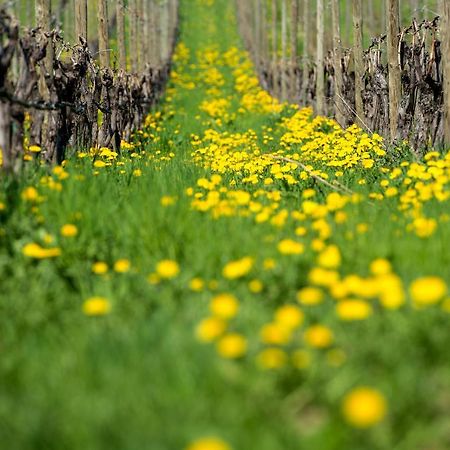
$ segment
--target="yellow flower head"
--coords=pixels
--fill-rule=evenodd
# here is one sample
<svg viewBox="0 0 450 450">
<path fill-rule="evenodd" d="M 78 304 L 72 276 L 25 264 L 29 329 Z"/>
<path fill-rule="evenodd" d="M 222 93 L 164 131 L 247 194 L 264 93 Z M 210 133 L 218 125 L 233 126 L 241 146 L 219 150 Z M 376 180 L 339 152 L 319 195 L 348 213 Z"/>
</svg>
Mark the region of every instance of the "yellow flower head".
<svg viewBox="0 0 450 450">
<path fill-rule="evenodd" d="M 344 416 L 348 423 L 357 428 L 367 428 L 377 424 L 378 423 L 383 420 L 387 412 L 387 403 L 383 395 L 375 389 L 368 387 L 358 387 L 345 396 L 342 406 L 342 409 Z"/>
<path fill-rule="evenodd" d="M 380 258 L 375 260 L 370 264 L 370 270 L 372 274 L 377 276 L 389 274 L 391 271 L 391 265 L 389 261 L 385 259 Z"/>
<path fill-rule="evenodd" d="M 217 344 L 217 350 L 220 356 L 224 358 L 231 359 L 235 359 L 241 357 L 246 353 L 247 349 L 247 340 L 241 335 L 237 333 L 232 333 L 226 335 L 219 340 Z"/>
<path fill-rule="evenodd" d="M 260 331 L 260 337 L 262 342 L 266 344 L 273 345 L 285 345 L 289 343 L 291 339 L 292 335 L 292 327 L 291 329 L 277 322 L 273 323 L 268 323 L 263 326 Z"/>
<path fill-rule="evenodd" d="M 243 277 L 247 275 L 251 270 L 253 266 L 254 262 L 253 258 L 249 257 L 245 257 L 241 259 L 227 263 L 223 269 L 223 276 L 228 279 L 235 279 Z"/>
<path fill-rule="evenodd" d="M 319 288 L 313 287 L 306 287 L 301 289 L 301 290 L 297 292 L 297 299 L 301 304 L 306 305 L 316 305 L 322 303 L 324 297 L 322 292 Z"/>
<path fill-rule="evenodd" d="M 179 273 L 180 272 L 180 268 L 177 262 L 173 260 L 170 260 L 166 259 L 168 260 L 163 260 L 158 263 L 156 267 L 156 271 L 159 276 L 163 279 L 172 279 L 176 277 Z"/>
<path fill-rule="evenodd" d="M 263 283 L 260 280 L 256 279 L 252 279 L 248 284 L 249 289 L 251 293 L 257 294 L 263 291 L 264 287 Z"/>
<path fill-rule="evenodd" d="M 100 275 L 104 274 L 108 272 L 108 265 L 104 262 L 95 262 L 92 266 L 92 272 L 98 275 Z"/>
<path fill-rule="evenodd" d="M 341 255 L 339 249 L 336 245 L 329 245 L 319 254 L 318 259 L 318 264 L 322 267 L 329 269 L 335 269 L 339 267 L 341 263 Z"/>
<path fill-rule="evenodd" d="M 75 237 L 78 233 L 78 228 L 73 224 L 66 224 L 61 227 L 60 232 L 63 237 Z"/>
<path fill-rule="evenodd" d="M 222 319 L 218 317 L 209 317 L 201 321 L 196 328 L 196 338 L 202 342 L 210 342 L 216 339 L 222 335 L 225 331 L 227 326 L 226 322 Z"/>
<path fill-rule="evenodd" d="M 265 369 L 276 369 L 281 367 L 285 365 L 287 361 L 287 357 L 286 353 L 282 350 L 274 347 L 275 348 L 268 348 L 260 352 L 257 357 L 257 361 L 258 365 Z"/>
<path fill-rule="evenodd" d="M 302 254 L 304 251 L 304 246 L 303 244 L 290 239 L 285 239 L 281 241 L 280 241 L 278 245 L 278 250 L 281 254 L 288 255 L 295 255 Z"/>
<path fill-rule="evenodd" d="M 125 273 L 129 271 L 131 267 L 131 262 L 127 259 L 118 259 L 114 264 L 114 271 L 118 273 Z"/>
<path fill-rule="evenodd" d="M 306 330 L 304 334 L 304 338 L 307 343 L 311 346 L 317 348 L 324 348 L 328 347 L 332 344 L 333 340 L 333 334 L 331 330 L 327 327 L 322 325 L 313 325 Z"/>
<path fill-rule="evenodd" d="M 210 304 L 210 310 L 213 315 L 220 318 L 225 319 L 230 319 L 236 316 L 239 308 L 239 303 L 237 299 L 233 294 L 224 293 L 215 296 L 212 300 Z"/>
<path fill-rule="evenodd" d="M 57 257 L 61 255 L 61 249 L 57 247 L 51 248 L 43 248 L 38 244 L 34 243 L 30 243 L 23 246 L 22 252 L 25 256 L 36 259 L 45 259 Z"/>
<path fill-rule="evenodd" d="M 37 192 L 36 188 L 30 186 L 30 187 L 25 188 L 22 192 L 21 196 L 23 200 L 31 202 L 35 202 L 39 197 L 38 190 Z"/>
<path fill-rule="evenodd" d="M 204 289 L 205 285 L 205 282 L 200 278 L 192 278 L 189 283 L 189 287 L 192 291 L 196 292 L 200 292 Z"/>
<path fill-rule="evenodd" d="M 285 305 L 278 308 L 275 313 L 275 320 L 279 325 L 288 329 L 294 329 L 300 326 L 304 319 L 304 314 L 301 309 L 294 305 Z"/>
<path fill-rule="evenodd" d="M 410 284 L 410 294 L 413 301 L 417 306 L 429 306 L 438 303 L 447 294 L 447 285 L 440 277 L 430 276 L 417 279 Z"/>
<path fill-rule="evenodd" d="M 106 298 L 95 296 L 97 297 L 92 297 L 86 300 L 83 304 L 82 309 L 85 315 L 90 316 L 99 316 L 108 314 L 110 312 L 111 308 L 110 302 Z"/>
<path fill-rule="evenodd" d="M 337 304 L 336 309 L 337 314 L 340 319 L 347 321 L 363 320 L 367 318 L 371 315 L 373 311 L 371 306 L 368 302 L 361 300 L 342 300 Z"/>
<path fill-rule="evenodd" d="M 215 437 L 207 437 L 196 440 L 189 445 L 185 450 L 232 450 L 231 448 L 227 443 L 220 439 Z"/>
</svg>

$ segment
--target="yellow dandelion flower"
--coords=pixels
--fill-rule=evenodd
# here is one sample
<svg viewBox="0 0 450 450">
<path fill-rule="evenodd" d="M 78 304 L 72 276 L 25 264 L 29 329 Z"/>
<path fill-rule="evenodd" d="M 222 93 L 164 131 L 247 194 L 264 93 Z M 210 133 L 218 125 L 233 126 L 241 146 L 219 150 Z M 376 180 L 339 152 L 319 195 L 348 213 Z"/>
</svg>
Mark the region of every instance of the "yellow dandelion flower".
<svg viewBox="0 0 450 450">
<path fill-rule="evenodd" d="M 305 287 L 297 292 L 297 299 L 301 304 L 310 306 L 311 305 L 316 305 L 322 303 L 324 297 L 323 293 L 319 288 L 313 287 Z"/>
<path fill-rule="evenodd" d="M 264 287 L 263 283 L 260 280 L 256 279 L 252 279 L 248 284 L 249 291 L 255 294 L 261 293 L 263 291 Z"/>
<path fill-rule="evenodd" d="M 187 446 L 185 450 L 232 450 L 230 446 L 223 440 L 216 437 L 204 437 L 196 440 Z"/>
<path fill-rule="evenodd" d="M 237 299 L 233 294 L 223 293 L 215 296 L 212 300 L 210 304 L 210 310 L 214 316 L 219 317 L 223 319 L 230 319 L 236 316 L 239 308 L 239 303 Z"/>
<path fill-rule="evenodd" d="M 75 237 L 78 233 L 78 228 L 73 224 L 66 224 L 62 226 L 60 230 L 60 234 L 64 237 Z"/>
<path fill-rule="evenodd" d="M 111 308 L 110 302 L 106 298 L 102 297 L 95 296 L 88 299 L 83 303 L 82 309 L 84 314 L 88 316 L 99 316 L 108 314 L 110 312 Z"/>
<path fill-rule="evenodd" d="M 97 262 L 93 263 L 92 268 L 92 272 L 98 275 L 106 274 L 108 271 L 108 265 L 104 262 L 98 261 L 100 262 Z"/>
<path fill-rule="evenodd" d="M 163 279 L 172 279 L 176 277 L 180 273 L 180 269 L 179 265 L 176 261 L 167 259 L 159 262 L 156 267 L 156 271 L 159 276 Z"/>
<path fill-rule="evenodd" d="M 39 244 L 33 243 L 29 243 L 24 246 L 22 250 L 23 255 L 30 258 L 39 259 L 46 259 L 53 258 L 57 257 L 61 255 L 61 249 L 57 247 L 51 248 L 42 248 Z"/>
<path fill-rule="evenodd" d="M 265 369 L 276 369 L 285 366 L 287 362 L 287 354 L 282 350 L 278 348 L 267 348 L 260 352 L 257 356 L 257 362 L 259 366 Z"/>
<path fill-rule="evenodd" d="M 23 200 L 31 202 L 36 202 L 34 201 L 38 200 L 39 196 L 38 192 L 36 188 L 29 186 L 31 187 L 28 187 L 22 191 L 21 196 Z"/>
<path fill-rule="evenodd" d="M 329 245 L 319 254 L 318 259 L 318 264 L 322 267 L 329 269 L 335 269 L 340 266 L 341 262 L 341 255 L 339 249 L 336 245 Z"/>
<path fill-rule="evenodd" d="M 333 339 L 333 334 L 331 330 L 327 327 L 323 325 L 313 325 L 306 330 L 304 334 L 304 338 L 307 343 L 311 346 L 317 348 L 325 348 L 329 347 L 332 343 L 334 338 Z"/>
<path fill-rule="evenodd" d="M 223 269 L 223 276 L 228 279 L 235 279 L 240 278 L 246 276 L 250 272 L 252 268 L 254 263 L 254 259 L 250 257 L 245 257 L 241 259 L 227 263 Z"/>
<path fill-rule="evenodd" d="M 210 342 L 216 339 L 222 335 L 225 331 L 227 326 L 226 322 L 222 319 L 218 317 L 209 317 L 201 321 L 196 328 L 196 338 L 202 342 Z"/>
<path fill-rule="evenodd" d="M 303 244 L 290 239 L 285 239 L 281 241 L 280 241 L 277 248 L 280 253 L 284 255 L 298 255 L 303 253 L 304 251 L 304 246 Z"/>
<path fill-rule="evenodd" d="M 429 306 L 438 303 L 447 294 L 447 286 L 443 279 L 435 276 L 430 276 L 428 277 L 424 277 L 417 279 L 411 283 L 409 291 L 413 302 L 418 306 Z"/>
<path fill-rule="evenodd" d="M 273 323 L 264 324 L 260 331 L 260 338 L 263 343 L 271 345 L 285 345 L 289 343 L 291 339 L 292 331 L 288 328 L 284 326 L 277 322 Z"/>
<path fill-rule="evenodd" d="M 266 270 L 273 270 L 276 266 L 276 261 L 272 258 L 266 258 L 263 262 L 263 268 Z"/>
<path fill-rule="evenodd" d="M 233 359 L 240 358 L 246 353 L 247 349 L 247 340 L 241 335 L 237 333 L 232 333 L 222 337 L 217 344 L 217 351 L 222 358 Z"/>
<path fill-rule="evenodd" d="M 275 313 L 275 322 L 283 327 L 290 329 L 294 329 L 298 327 L 303 323 L 304 319 L 304 314 L 301 309 L 294 305 L 285 305 L 278 308 Z"/>
<path fill-rule="evenodd" d="M 378 391 L 369 387 L 359 387 L 354 389 L 344 397 L 342 407 L 342 411 L 345 418 L 350 425 L 359 428 L 368 428 L 382 421 L 385 417 L 387 413 L 387 403 L 383 395 Z"/>
<path fill-rule="evenodd" d="M 192 291 L 196 292 L 200 292 L 204 289 L 205 285 L 205 282 L 200 278 L 196 277 L 196 278 L 191 279 L 189 283 L 189 287 Z"/>
<path fill-rule="evenodd" d="M 377 275 L 376 276 L 389 274 L 391 271 L 391 265 L 389 261 L 385 259 L 380 258 L 375 260 L 370 264 L 370 271 L 373 275 Z"/>
<path fill-rule="evenodd" d="M 118 273 L 125 273 L 129 271 L 131 267 L 131 262 L 127 259 L 118 259 L 114 264 L 114 271 Z"/>
<path fill-rule="evenodd" d="M 338 316 L 341 320 L 350 321 L 363 320 L 367 318 L 371 315 L 373 311 L 372 306 L 367 302 L 362 300 L 358 300 L 341 300 L 336 306 L 336 312 Z"/>
</svg>

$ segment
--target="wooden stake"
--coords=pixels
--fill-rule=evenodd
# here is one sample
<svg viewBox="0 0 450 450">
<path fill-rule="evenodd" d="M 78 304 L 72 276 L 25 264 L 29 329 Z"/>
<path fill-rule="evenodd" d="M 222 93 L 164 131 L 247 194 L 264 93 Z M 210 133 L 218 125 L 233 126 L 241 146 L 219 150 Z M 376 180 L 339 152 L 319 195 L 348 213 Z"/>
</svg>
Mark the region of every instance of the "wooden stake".
<svg viewBox="0 0 450 450">
<path fill-rule="evenodd" d="M 261 69 L 261 0 L 253 0 L 254 13 L 253 17 L 254 17 L 253 31 L 252 40 L 254 44 L 254 60 L 256 71 L 259 76 Z"/>
<path fill-rule="evenodd" d="M 316 80 L 316 113 L 319 115 L 325 115 L 325 96 L 324 83 L 325 83 L 324 70 L 324 0 L 317 0 L 317 24 L 316 22 L 317 33 L 316 66 L 317 75 Z"/>
<path fill-rule="evenodd" d="M 354 52 L 355 74 L 355 103 L 357 119 L 357 123 L 362 127 L 365 121 L 363 103 L 362 97 L 364 69 L 363 52 L 363 29 L 362 6 L 362 0 L 353 0 L 353 30 Z"/>
<path fill-rule="evenodd" d="M 298 0 L 291 0 L 291 40 L 290 47 L 291 45 L 290 76 L 290 93 L 291 101 L 297 102 L 297 98 L 296 98 L 298 90 L 296 84 L 297 80 L 296 71 L 297 67 L 298 43 L 298 23 L 299 19 Z"/>
<path fill-rule="evenodd" d="M 131 65 L 131 69 L 133 73 L 138 73 L 139 55 L 137 39 L 138 28 L 137 9 L 137 0 L 129 0 L 128 4 L 129 12 L 129 21 L 130 25 L 129 42 L 130 42 L 129 49 L 130 59 Z"/>
<path fill-rule="evenodd" d="M 138 72 L 141 73 L 143 72 L 145 65 L 145 34 L 144 11 L 144 7 L 143 0 L 136 0 L 136 22 L 137 26 L 136 41 L 136 49 L 138 61 Z"/>
<path fill-rule="evenodd" d="M 116 8 L 117 20 L 117 41 L 119 56 L 119 66 L 121 70 L 126 70 L 126 52 L 125 31 L 125 27 L 124 4 L 124 0 L 117 0 Z"/>
<path fill-rule="evenodd" d="M 398 116 L 401 93 L 401 74 L 400 72 L 398 48 L 399 44 L 399 39 L 398 35 L 400 30 L 399 19 L 399 0 L 386 0 L 387 2 L 386 6 L 388 17 L 387 35 L 388 57 L 389 79 L 389 105 L 390 127 L 390 137 L 392 142 L 396 139 L 398 128 Z"/>
<path fill-rule="evenodd" d="M 281 9 L 281 28 L 282 50 L 281 78 L 281 100 L 286 102 L 287 98 L 287 84 L 288 80 L 287 67 L 287 0 L 282 0 Z"/>
<path fill-rule="evenodd" d="M 87 0 L 75 0 L 75 35 L 77 43 L 79 43 L 79 39 L 82 38 L 87 41 L 88 34 L 87 25 Z"/>
<path fill-rule="evenodd" d="M 344 92 L 343 91 L 342 55 L 342 49 L 340 25 L 340 13 L 339 0 L 332 0 L 332 18 L 334 57 L 334 102 L 335 116 L 336 120 L 341 126 L 345 126 L 345 107 L 343 99 Z"/>
<path fill-rule="evenodd" d="M 273 92 L 275 96 L 279 96 L 279 91 L 278 54 L 278 15 L 277 0 L 272 0 L 272 63 L 273 85 Z"/>
<path fill-rule="evenodd" d="M 303 7 L 304 5 L 303 14 L 303 47 L 302 80 L 302 99 L 305 105 L 309 104 L 308 103 L 308 98 L 309 76 L 309 59 L 310 37 L 310 0 L 303 0 Z"/>
<path fill-rule="evenodd" d="M 107 0 L 98 0 L 98 17 L 97 15 L 98 23 L 98 32 L 99 54 L 99 59 L 101 67 L 109 67 L 110 56 L 109 53 L 109 40 L 108 21 Z"/>
</svg>

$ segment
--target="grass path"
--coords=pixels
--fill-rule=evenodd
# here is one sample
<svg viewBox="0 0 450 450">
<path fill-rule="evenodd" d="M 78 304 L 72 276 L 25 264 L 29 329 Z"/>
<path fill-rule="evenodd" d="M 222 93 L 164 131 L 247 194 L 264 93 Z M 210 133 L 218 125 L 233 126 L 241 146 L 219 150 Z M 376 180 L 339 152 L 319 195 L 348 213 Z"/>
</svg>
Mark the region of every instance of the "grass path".
<svg viewBox="0 0 450 450">
<path fill-rule="evenodd" d="M 369 137 L 355 127 L 342 131 L 333 121 L 276 101 L 260 89 L 236 33 L 232 2 L 224 0 L 183 0 L 181 41 L 165 102 L 148 116 L 146 125 L 119 156 L 106 149 L 82 153 L 51 170 L 31 160 L 21 180 L 3 180 L 0 201 L 0 442 L 8 442 L 8 449 L 67 449 L 180 450 L 204 436 L 213 436 L 237 450 L 320 449 L 443 449 L 450 447 L 450 366 L 448 362 L 450 302 L 446 288 L 450 277 L 448 209 L 450 156 L 430 152 L 422 163 L 413 159 L 406 147 L 387 153 L 380 137 Z M 200 441 L 194 450 L 226 450 L 225 446 Z"/>
</svg>

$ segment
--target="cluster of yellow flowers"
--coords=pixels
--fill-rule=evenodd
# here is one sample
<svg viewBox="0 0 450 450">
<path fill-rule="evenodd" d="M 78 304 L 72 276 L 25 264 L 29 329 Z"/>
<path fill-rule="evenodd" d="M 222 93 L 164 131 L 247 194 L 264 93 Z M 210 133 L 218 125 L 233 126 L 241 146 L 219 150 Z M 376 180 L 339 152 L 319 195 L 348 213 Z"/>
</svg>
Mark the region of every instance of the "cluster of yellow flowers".
<svg viewBox="0 0 450 450">
<path fill-rule="evenodd" d="M 355 125 L 343 130 L 333 119 L 315 116 L 310 108 L 299 109 L 279 102 L 261 89 L 246 55 L 234 48 L 221 54 L 215 49 L 209 48 L 199 54 L 199 74 L 197 79 L 191 75 L 184 79 L 183 68 L 177 67 L 176 86 L 183 88 L 187 81 L 205 85 L 209 96 L 198 107 L 214 120 L 205 120 L 203 132 L 191 136 L 192 162 L 210 172 L 186 190 L 194 210 L 210 214 L 213 218 L 230 217 L 252 218 L 256 224 L 270 224 L 276 232 L 266 240 L 280 258 L 315 262 L 306 274 L 306 281 L 274 309 L 272 317 L 260 325 L 256 334 L 244 330 L 238 317 L 245 306 L 232 288 L 244 284 L 251 295 L 263 293 L 266 286 L 253 274 L 273 271 L 278 263 L 272 257 L 261 260 L 249 255 L 228 262 L 223 268 L 219 284 L 229 288 L 209 295 L 208 314 L 196 325 L 195 334 L 199 341 L 213 345 L 218 356 L 227 359 L 251 358 L 261 370 L 281 370 L 286 367 L 307 370 L 317 358 L 323 358 L 331 367 L 345 364 L 348 356 L 331 321 L 321 321 L 317 311 L 327 308 L 332 311 L 338 323 L 345 324 L 370 320 L 376 315 L 403 308 L 421 309 L 438 305 L 445 311 L 450 310 L 447 283 L 438 276 L 417 277 L 408 285 L 395 271 L 388 259 L 378 258 L 372 261 L 364 274 L 350 273 L 344 266 L 343 248 L 333 241 L 334 229 L 345 226 L 347 240 L 370 231 L 371 224 L 360 223 L 350 226 L 352 210 L 362 204 L 376 208 L 379 201 L 393 202 L 398 211 L 407 217 L 407 228 L 422 238 L 430 237 L 445 218 L 429 218 L 423 214 L 425 202 L 448 200 L 449 157 L 431 151 L 422 162 L 389 162 L 383 139 L 377 134 L 370 135 Z M 355 386 L 342 400 L 342 413 L 346 421 L 354 427 L 367 428 L 383 420 L 388 411 L 388 402 L 380 390 L 366 386 Z M 248 113 L 271 115 L 279 120 L 279 126 L 243 129 L 222 126 L 235 117 Z M 193 441 L 189 449 L 213 450 L 230 448 L 229 444 L 216 436 Z M 338 181 L 351 173 L 361 186 L 366 185 L 366 176 L 378 190 L 354 192 Z M 188 282 L 192 292 L 202 292 L 216 284 L 197 277 Z M 233 75 L 235 96 L 221 90 L 224 80 L 218 68 Z M 288 202 L 295 195 L 296 202 Z"/>
</svg>

